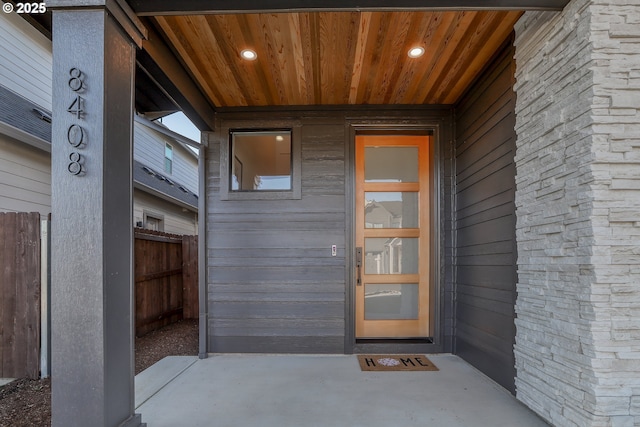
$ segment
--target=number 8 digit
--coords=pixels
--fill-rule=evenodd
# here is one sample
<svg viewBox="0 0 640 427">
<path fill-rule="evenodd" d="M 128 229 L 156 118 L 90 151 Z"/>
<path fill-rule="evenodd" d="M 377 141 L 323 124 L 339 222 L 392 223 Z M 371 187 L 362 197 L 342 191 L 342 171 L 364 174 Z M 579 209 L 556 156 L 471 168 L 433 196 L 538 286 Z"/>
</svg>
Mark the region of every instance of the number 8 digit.
<svg viewBox="0 0 640 427">
<path fill-rule="evenodd" d="M 74 91 L 76 92 L 80 91 L 83 87 L 84 83 L 82 79 L 82 72 L 78 69 L 74 67 L 70 70 L 69 75 L 70 73 L 71 78 L 68 83 L 69 87 Z"/>
<path fill-rule="evenodd" d="M 74 175 L 78 175 L 82 173 L 83 171 L 83 167 L 81 163 L 82 158 L 81 154 L 80 154 L 76 152 L 72 152 L 69 156 L 69 160 L 72 162 L 68 164 L 68 172 Z"/>
</svg>

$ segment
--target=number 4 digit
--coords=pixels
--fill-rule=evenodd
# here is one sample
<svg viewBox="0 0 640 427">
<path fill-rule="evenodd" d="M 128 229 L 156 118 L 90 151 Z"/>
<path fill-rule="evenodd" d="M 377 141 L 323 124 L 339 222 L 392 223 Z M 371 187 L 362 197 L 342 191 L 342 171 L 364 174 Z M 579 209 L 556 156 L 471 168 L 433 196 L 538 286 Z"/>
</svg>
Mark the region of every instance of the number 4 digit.
<svg viewBox="0 0 640 427">
<path fill-rule="evenodd" d="M 84 99 L 80 96 L 78 94 L 74 100 L 67 110 L 69 113 L 74 114 L 76 115 L 78 119 L 82 118 L 82 117 L 84 113 Z"/>
</svg>

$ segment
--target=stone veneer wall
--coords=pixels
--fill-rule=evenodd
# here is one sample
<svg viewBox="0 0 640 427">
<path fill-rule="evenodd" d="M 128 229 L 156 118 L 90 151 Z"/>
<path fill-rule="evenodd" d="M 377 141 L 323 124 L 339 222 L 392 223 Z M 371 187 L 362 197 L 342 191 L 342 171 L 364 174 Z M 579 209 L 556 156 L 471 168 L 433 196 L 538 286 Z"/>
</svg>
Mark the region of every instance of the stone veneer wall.
<svg viewBox="0 0 640 427">
<path fill-rule="evenodd" d="M 640 0 L 572 0 L 562 13 L 526 12 L 516 26 L 517 153 L 516 202 L 517 215 L 518 267 L 517 332 L 515 350 L 517 374 L 516 385 L 518 398 L 556 426 L 640 426 Z"/>
</svg>

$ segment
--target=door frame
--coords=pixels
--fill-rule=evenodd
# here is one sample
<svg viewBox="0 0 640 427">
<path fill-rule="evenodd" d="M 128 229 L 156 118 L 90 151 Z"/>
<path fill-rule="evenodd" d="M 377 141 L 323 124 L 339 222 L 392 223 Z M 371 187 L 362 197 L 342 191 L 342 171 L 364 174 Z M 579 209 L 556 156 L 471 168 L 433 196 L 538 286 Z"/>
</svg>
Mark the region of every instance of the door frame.
<svg viewBox="0 0 640 427">
<path fill-rule="evenodd" d="M 448 132 L 443 127 L 443 119 L 426 118 L 412 120 L 398 119 L 373 120 L 369 119 L 357 120 L 347 120 L 346 126 L 345 157 L 345 203 L 347 215 L 345 258 L 346 268 L 345 279 L 346 287 L 345 310 L 345 353 L 392 353 L 396 354 L 425 353 L 438 353 L 452 350 L 445 347 L 442 324 L 444 304 L 441 279 L 441 270 L 444 266 L 443 249 L 444 227 L 441 220 L 441 213 L 443 193 L 442 188 L 442 164 L 441 149 L 442 141 L 446 141 L 443 134 Z M 355 255 L 355 228 L 356 224 L 355 211 L 355 136 L 363 134 L 375 135 L 380 134 L 427 134 L 432 136 L 430 155 L 430 198 L 431 202 L 430 235 L 430 308 L 430 340 L 376 339 L 355 339 L 355 294 L 356 290 Z"/>
</svg>

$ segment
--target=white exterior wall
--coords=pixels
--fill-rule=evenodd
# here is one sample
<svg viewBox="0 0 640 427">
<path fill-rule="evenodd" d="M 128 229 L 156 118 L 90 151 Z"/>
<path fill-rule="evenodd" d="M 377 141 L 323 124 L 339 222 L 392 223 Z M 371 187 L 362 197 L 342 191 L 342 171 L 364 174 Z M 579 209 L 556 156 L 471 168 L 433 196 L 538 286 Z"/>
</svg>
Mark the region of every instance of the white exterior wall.
<svg viewBox="0 0 640 427">
<path fill-rule="evenodd" d="M 517 331 L 515 350 L 517 374 L 516 383 L 518 398 L 556 426 L 640 426 L 640 1 L 573 0 L 562 13 L 527 12 L 516 26 L 517 155 L 516 201 L 517 213 L 518 268 Z"/>
<path fill-rule="evenodd" d="M 159 198 L 136 189 L 134 191 L 134 205 L 133 207 L 134 225 L 138 222 L 142 222 L 144 217 L 144 212 L 161 216 L 163 220 L 163 231 L 169 233 L 177 234 L 198 235 L 197 213 L 190 211 L 185 211 L 178 206 L 170 203 Z"/>
<path fill-rule="evenodd" d="M 51 163 L 49 153 L 37 149 L 11 138 L 0 134 L 0 212 L 37 212 L 47 216 L 51 211 Z"/>
<path fill-rule="evenodd" d="M 23 19 L 15 13 L 7 14 L 3 12 L 0 16 L 0 84 L 45 109 L 51 112 L 52 104 L 52 48 L 51 41 L 30 25 Z M 1 0 L 0 5 L 5 4 Z"/>
</svg>

